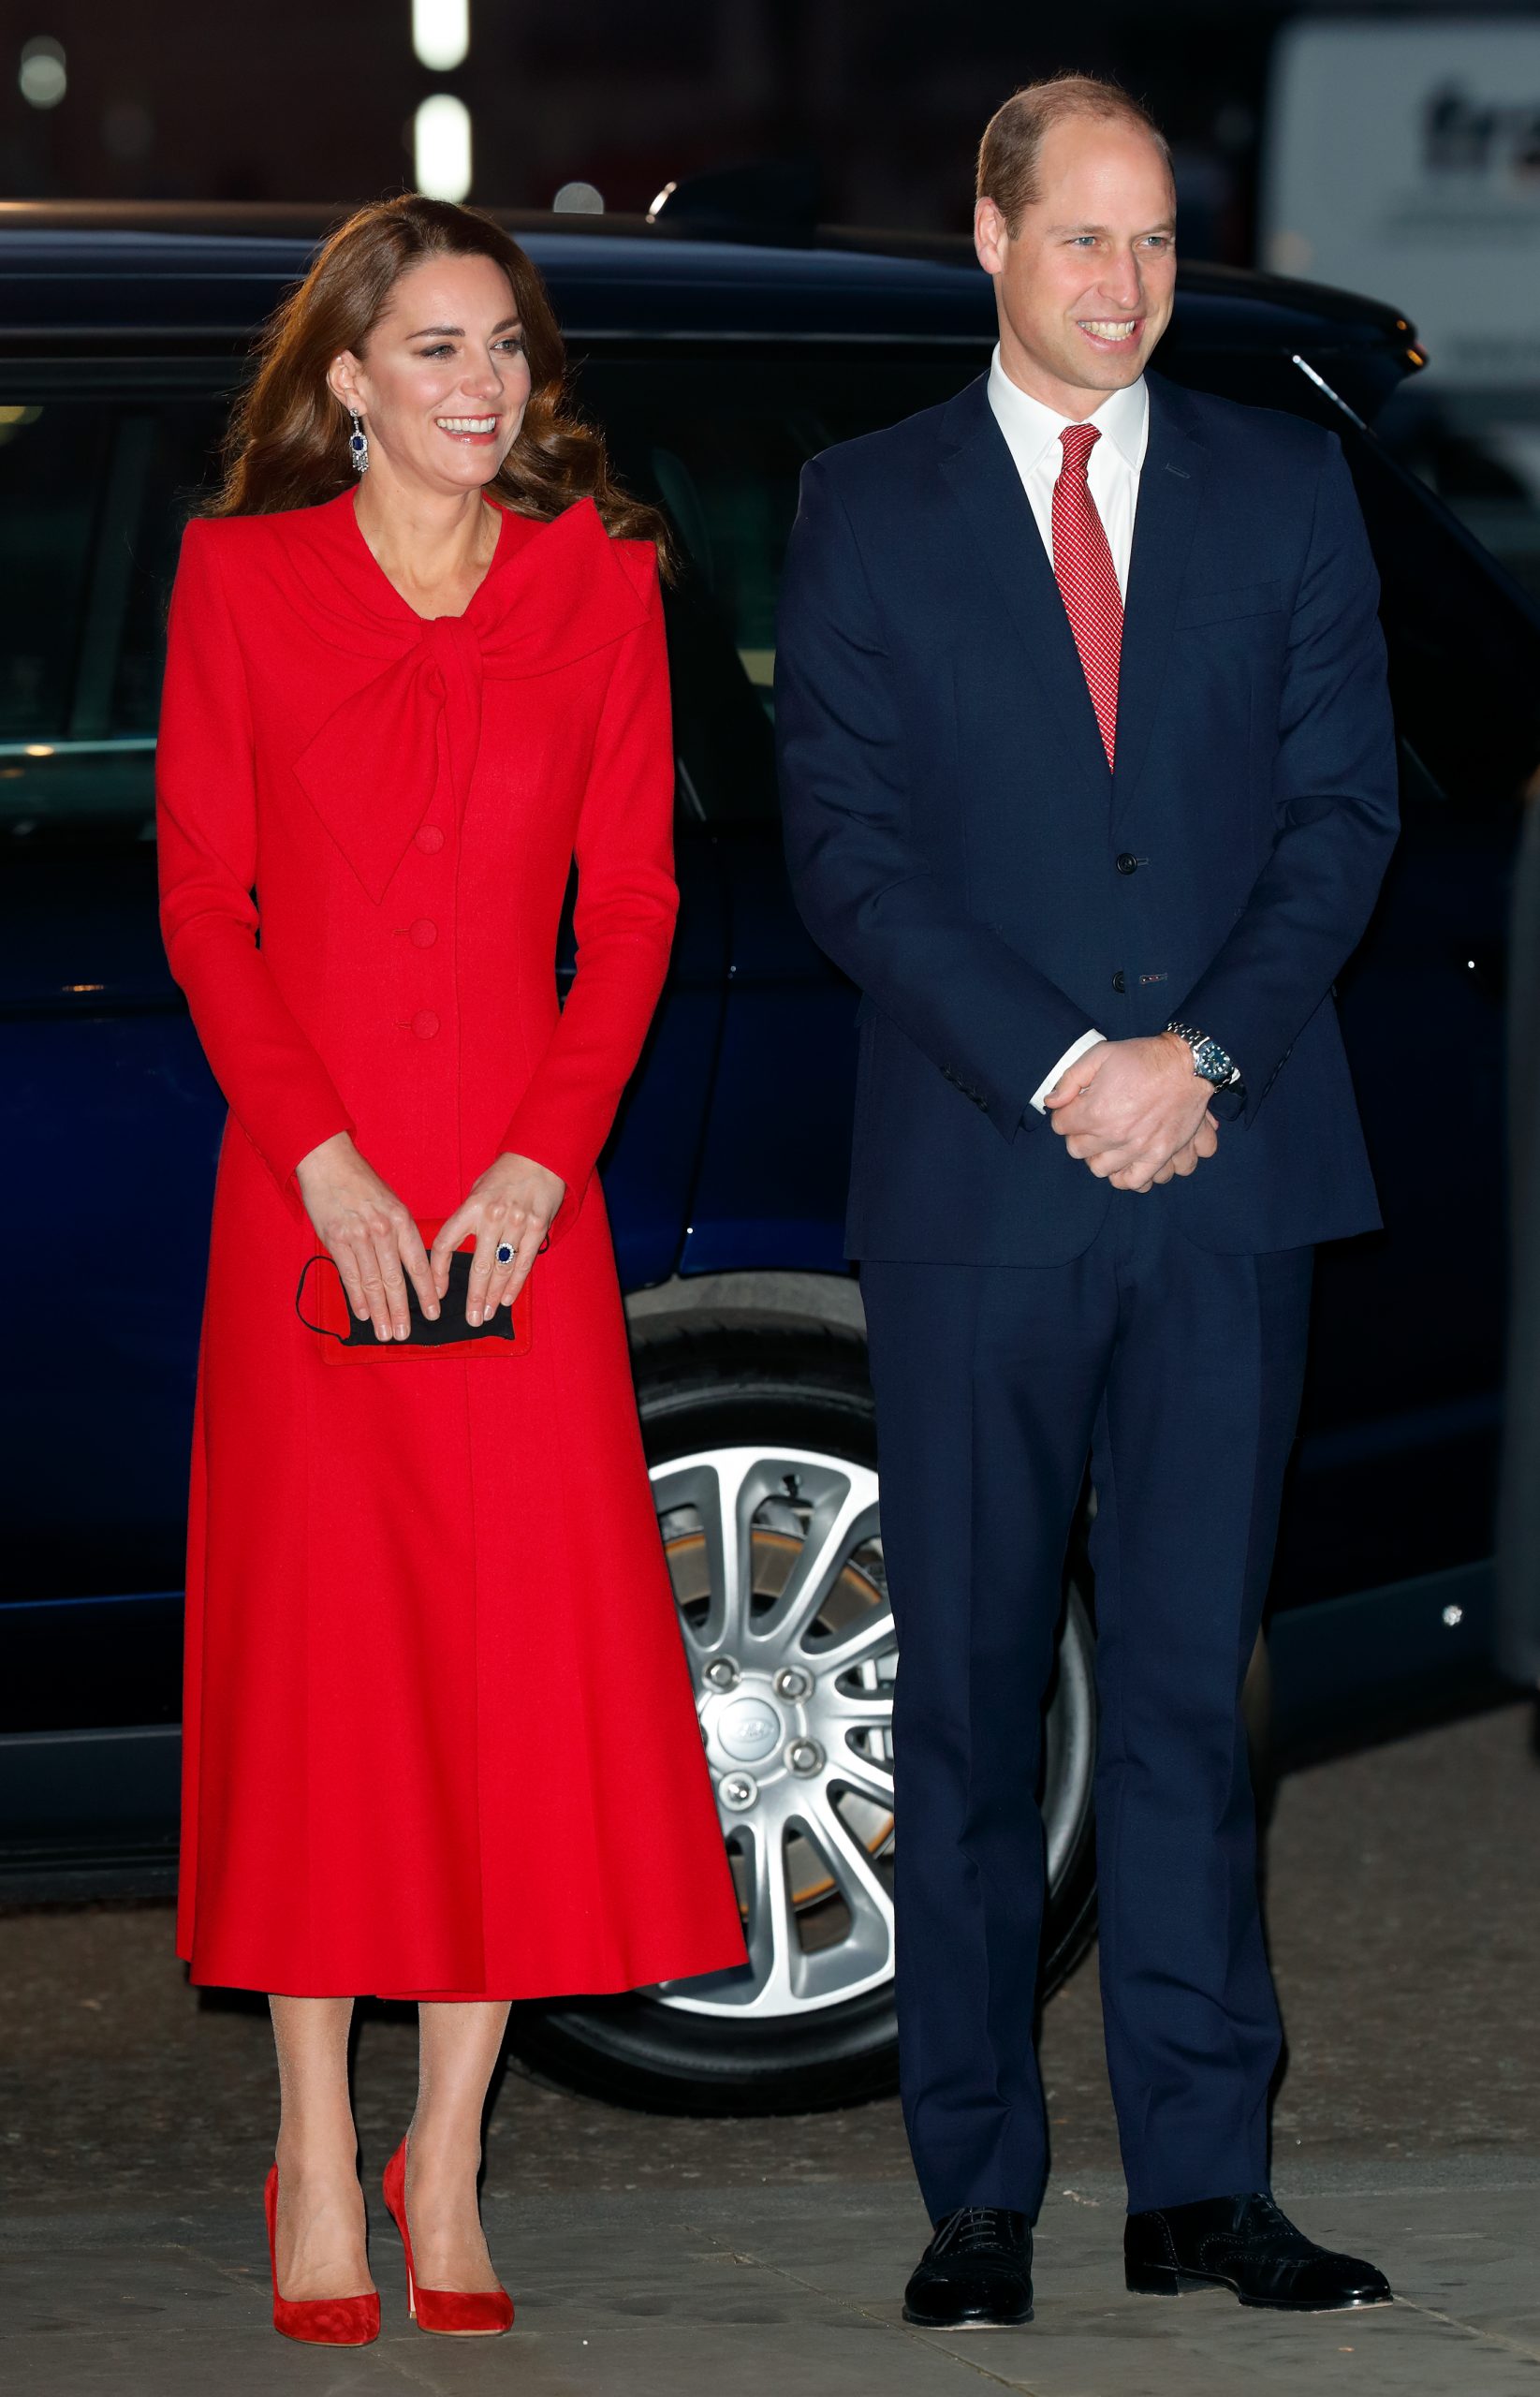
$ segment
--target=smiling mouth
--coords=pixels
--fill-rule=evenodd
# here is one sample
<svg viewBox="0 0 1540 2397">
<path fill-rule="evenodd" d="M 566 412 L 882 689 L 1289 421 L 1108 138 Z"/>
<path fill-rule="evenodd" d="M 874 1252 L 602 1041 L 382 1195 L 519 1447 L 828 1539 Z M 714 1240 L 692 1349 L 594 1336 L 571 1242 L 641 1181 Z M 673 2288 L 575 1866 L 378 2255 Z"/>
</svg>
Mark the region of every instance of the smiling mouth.
<svg viewBox="0 0 1540 2397">
<path fill-rule="evenodd" d="M 463 439 L 482 439 L 490 437 L 495 433 L 499 418 L 495 415 L 434 419 L 438 427 L 453 437 Z"/>
<path fill-rule="evenodd" d="M 1125 346 L 1137 337 L 1142 325 L 1142 318 L 1123 319 L 1077 320 L 1082 332 L 1100 345 Z"/>
</svg>

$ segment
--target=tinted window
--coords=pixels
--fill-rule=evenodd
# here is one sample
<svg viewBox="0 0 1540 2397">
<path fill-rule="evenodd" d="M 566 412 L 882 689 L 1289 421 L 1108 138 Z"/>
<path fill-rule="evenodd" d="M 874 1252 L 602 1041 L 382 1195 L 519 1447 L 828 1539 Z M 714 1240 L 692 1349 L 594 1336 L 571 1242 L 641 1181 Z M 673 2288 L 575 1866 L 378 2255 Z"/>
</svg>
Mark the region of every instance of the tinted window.
<svg viewBox="0 0 1540 2397">
<path fill-rule="evenodd" d="M 1402 387 L 1376 422 L 1376 432 L 1388 449 L 1427 484 L 1530 594 L 1540 601 L 1540 412 L 1529 394 L 1442 391 L 1415 378 Z"/>
<path fill-rule="evenodd" d="M 775 595 L 802 463 L 824 448 L 943 401 L 982 369 L 989 352 L 985 347 L 927 355 L 868 352 L 831 358 L 776 351 L 590 358 L 579 373 L 579 399 L 604 424 L 617 466 L 629 484 L 667 510 L 686 565 L 668 604 L 682 781 L 711 816 L 770 814 L 775 804 L 769 740 L 752 718 L 771 706 Z M 1483 803 L 1510 800 L 1539 757 L 1540 635 L 1496 584 L 1474 549 L 1427 498 L 1423 485 L 1372 435 L 1365 436 L 1284 358 L 1216 352 L 1172 355 L 1182 380 L 1249 403 L 1284 408 L 1330 425 L 1344 439 L 1380 567 L 1398 721 L 1416 762 L 1412 787 Z"/>
<path fill-rule="evenodd" d="M 111 417 L 99 408 L 0 404 L 0 740 L 28 742 L 62 737 L 68 729 L 80 629 L 89 581 L 95 508 L 111 436 Z"/>
<path fill-rule="evenodd" d="M 770 734 L 776 594 L 802 465 L 823 449 L 946 400 L 988 362 L 988 346 L 927 356 L 878 350 L 817 358 L 783 346 L 763 354 L 737 348 L 659 356 L 592 356 L 579 370 L 576 392 L 584 412 L 602 422 L 616 467 L 628 485 L 667 511 L 684 566 L 667 600 L 677 739 L 685 800 L 712 819 L 770 816 L 776 805 Z"/>
<path fill-rule="evenodd" d="M 153 815 L 153 748 L 159 698 L 166 610 L 182 522 L 211 476 L 223 410 L 210 399 L 150 402 L 98 392 L 0 406 L 0 820 L 16 835 L 32 827 L 92 820 L 143 825 Z"/>
<path fill-rule="evenodd" d="M 1540 623 L 1506 587 L 1465 529 L 1450 519 L 1419 481 L 1375 437 L 1343 428 L 1343 441 L 1382 580 L 1381 608 L 1398 729 L 1418 766 L 1411 796 L 1441 793 L 1476 813 L 1511 807 L 1540 762 Z"/>
</svg>

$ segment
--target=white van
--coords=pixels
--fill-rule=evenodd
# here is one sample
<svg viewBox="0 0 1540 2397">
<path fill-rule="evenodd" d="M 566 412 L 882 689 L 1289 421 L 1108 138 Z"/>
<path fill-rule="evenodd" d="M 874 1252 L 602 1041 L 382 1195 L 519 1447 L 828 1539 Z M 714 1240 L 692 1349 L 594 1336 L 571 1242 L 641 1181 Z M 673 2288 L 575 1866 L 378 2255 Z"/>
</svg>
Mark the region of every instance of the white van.
<svg viewBox="0 0 1540 2397">
<path fill-rule="evenodd" d="M 1430 365 L 1400 393 L 1376 427 L 1521 581 L 1540 596 L 1540 18 L 1518 15 L 1495 19 L 1298 19 L 1281 31 L 1269 80 L 1263 157 L 1259 262 L 1274 271 L 1340 286 L 1392 303 L 1415 323 Z"/>
</svg>

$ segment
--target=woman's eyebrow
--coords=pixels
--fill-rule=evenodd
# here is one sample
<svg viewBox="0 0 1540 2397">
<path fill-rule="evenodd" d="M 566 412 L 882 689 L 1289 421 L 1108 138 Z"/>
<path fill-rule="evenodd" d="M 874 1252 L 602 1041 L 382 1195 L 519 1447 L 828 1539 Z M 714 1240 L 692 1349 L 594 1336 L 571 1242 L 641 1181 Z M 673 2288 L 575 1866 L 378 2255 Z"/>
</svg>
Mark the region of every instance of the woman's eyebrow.
<svg viewBox="0 0 1540 2397">
<path fill-rule="evenodd" d="M 440 325 L 418 330 L 404 337 L 410 340 L 426 337 L 429 333 L 464 339 L 464 330 L 457 326 Z M 518 329 L 520 321 L 517 316 L 504 320 L 492 329 L 493 336 L 504 331 Z"/>
</svg>

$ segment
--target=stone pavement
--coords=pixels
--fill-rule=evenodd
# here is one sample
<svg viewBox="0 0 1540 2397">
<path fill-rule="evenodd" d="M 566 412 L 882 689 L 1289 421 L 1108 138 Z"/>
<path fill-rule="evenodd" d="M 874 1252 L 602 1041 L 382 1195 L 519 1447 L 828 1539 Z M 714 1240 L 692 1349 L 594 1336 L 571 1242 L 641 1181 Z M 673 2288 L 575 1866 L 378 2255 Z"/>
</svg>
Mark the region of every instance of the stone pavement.
<svg viewBox="0 0 1540 2397">
<path fill-rule="evenodd" d="M 926 2228 L 917 2201 L 899 2188 L 694 2191 L 691 2195 L 487 2199 L 488 2231 L 519 2305 L 515 2330 L 502 2341 L 453 2341 L 423 2335 L 408 2323 L 394 2236 L 376 2228 L 374 2264 L 382 2290 L 383 2334 L 374 2347 L 348 2354 L 297 2346 L 271 2332 L 256 2207 L 122 2217 L 83 2213 L 4 2223 L 6 2299 L 0 2317 L 0 2387 L 32 2397 L 278 2397 L 278 2393 L 520 2391 L 520 2397 L 949 2397 L 1005 2389 L 1042 2397 L 1260 2397 L 1309 2389 L 1312 2397 L 1520 2397 L 1540 2390 L 1540 2301 L 1534 2270 L 1540 2180 L 1499 2185 L 1489 2172 L 1357 2185 L 1282 2186 L 1315 2234 L 1381 2259 L 1400 2295 L 1392 2308 L 1292 2318 L 1245 2312 L 1220 2292 L 1167 2301 L 1127 2297 L 1116 2266 L 1122 2192 L 1108 2184 L 1053 2196 L 1040 2224 L 1037 2320 L 1024 2331 L 950 2337 L 908 2330 L 900 2319 L 899 2290 Z"/>
<path fill-rule="evenodd" d="M 515 2390 L 543 2397 L 881 2397 L 1006 2389 L 1044 2397 L 1271 2397 L 1271 2391 L 1364 2397 L 1540 2397 L 1540 1782 L 1527 1710 L 1518 1706 L 1291 1774 L 1280 1794 L 1269 1874 L 1270 1934 L 1291 2051 L 1273 2125 L 1278 2194 L 1309 2231 L 1382 2263 L 1400 2296 L 1392 2309 L 1294 2318 L 1245 2313 L 1221 2293 L 1162 2301 L 1126 2297 L 1118 2266 L 1122 2207 L 1093 1968 L 1084 1968 L 1047 2008 L 1042 2052 L 1057 2154 L 1039 2239 L 1037 2320 L 1029 2330 L 946 2339 L 902 2326 L 901 2287 L 926 2234 L 893 2100 L 808 2117 L 726 2123 L 662 2120 L 569 2096 L 510 2069 L 492 2108 L 484 2207 L 492 2252 L 520 2306 L 514 2333 L 494 2343 L 434 2340 L 406 2323 L 398 2245 L 377 2199 L 377 2175 L 410 2110 L 415 2026 L 404 2009 L 366 2010 L 355 2075 L 385 2326 L 377 2346 L 353 2354 L 295 2346 L 271 2332 L 259 2193 L 274 2125 L 271 2041 L 260 2002 L 187 1988 L 164 1907 L 39 1910 L 0 1916 L 0 2390 L 23 2397 L 267 2397 L 267 2392 Z"/>
</svg>

